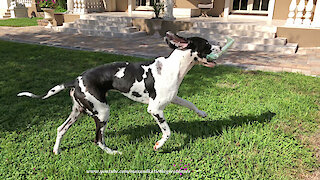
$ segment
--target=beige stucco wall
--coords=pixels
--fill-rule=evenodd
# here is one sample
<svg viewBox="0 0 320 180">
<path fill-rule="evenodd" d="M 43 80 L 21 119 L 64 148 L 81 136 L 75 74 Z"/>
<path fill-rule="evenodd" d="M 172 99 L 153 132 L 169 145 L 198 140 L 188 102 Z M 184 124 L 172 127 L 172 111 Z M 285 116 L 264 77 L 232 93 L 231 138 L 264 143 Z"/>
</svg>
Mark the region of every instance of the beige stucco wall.
<svg viewBox="0 0 320 180">
<path fill-rule="evenodd" d="M 37 16 L 40 14 L 37 14 L 37 9 L 35 0 L 32 0 L 32 6 L 30 7 L 28 7 L 28 16 L 31 17 L 31 13 L 34 12 L 38 15 Z"/>
<path fill-rule="evenodd" d="M 273 19 L 279 19 L 283 20 L 287 19 L 289 11 L 289 7 L 292 0 L 275 0 L 275 5 Z M 197 8 L 198 3 L 201 2 L 209 2 L 212 0 L 173 0 L 175 4 L 175 7 L 180 8 Z M 214 3 L 214 8 L 210 11 L 208 13 L 209 15 L 216 16 L 223 16 L 223 15 L 225 0 L 215 0 Z M 116 11 L 123 11 L 123 12 L 128 10 L 127 8 L 128 4 L 128 0 L 116 0 Z M 135 7 L 135 0 L 132 0 L 132 3 L 134 9 Z M 314 0 L 315 5 L 317 0 Z M 300 0 L 297 0 L 298 4 Z"/>
<path fill-rule="evenodd" d="M 211 2 L 211 0 L 173 0 L 176 8 L 197 8 L 198 3 L 201 2 Z M 214 9 L 208 12 L 209 15 L 216 16 L 223 14 L 224 4 L 225 0 L 215 0 L 214 5 Z M 128 4 L 128 0 L 116 0 L 116 11 L 118 11 L 123 12 L 128 10 L 127 8 Z M 135 0 L 132 0 L 132 4 L 134 10 L 135 7 Z"/>
<path fill-rule="evenodd" d="M 124 12 L 128 10 L 128 0 L 116 0 L 116 11 L 120 12 Z M 135 0 L 132 0 L 132 3 L 135 4 Z"/>
<path fill-rule="evenodd" d="M 314 38 L 316 37 L 320 37 L 320 30 L 316 29 L 300 28 L 280 27 L 278 27 L 277 32 L 277 36 L 279 37 L 283 37 L 287 38 L 288 42 L 291 43 L 298 43 L 299 47 L 320 47 L 320 38 Z"/>
<path fill-rule="evenodd" d="M 274 10 L 273 19 L 279 19 L 283 20 L 287 19 L 289 11 L 289 7 L 292 0 L 276 0 L 275 2 L 275 6 Z"/>
<path fill-rule="evenodd" d="M 208 13 L 213 16 L 223 16 L 224 8 L 225 4 L 225 0 L 215 0 L 214 2 L 214 6 L 213 10 L 212 10 Z"/>
</svg>

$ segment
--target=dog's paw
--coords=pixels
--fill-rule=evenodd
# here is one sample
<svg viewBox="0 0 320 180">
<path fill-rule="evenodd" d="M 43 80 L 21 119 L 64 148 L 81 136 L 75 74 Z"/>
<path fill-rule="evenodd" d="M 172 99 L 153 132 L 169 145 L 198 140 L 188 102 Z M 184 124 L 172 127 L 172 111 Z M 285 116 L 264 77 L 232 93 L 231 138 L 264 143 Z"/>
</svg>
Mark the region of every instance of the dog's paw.
<svg viewBox="0 0 320 180">
<path fill-rule="evenodd" d="M 98 142 L 97 141 L 97 145 L 103 150 L 107 153 L 111 155 L 120 154 L 120 155 L 123 154 L 119 151 L 113 150 L 107 147 L 104 143 Z"/>
<path fill-rule="evenodd" d="M 156 142 L 155 146 L 153 148 L 154 151 L 156 151 L 160 148 L 159 143 L 160 142 Z"/>
<path fill-rule="evenodd" d="M 201 110 L 197 111 L 197 113 L 200 117 L 204 118 L 208 116 L 207 115 L 204 111 L 199 111 Z"/>
<path fill-rule="evenodd" d="M 116 155 L 117 154 L 122 155 L 122 152 L 113 150 L 109 151 L 105 151 L 107 150 L 104 151 L 111 155 Z"/>
<path fill-rule="evenodd" d="M 53 153 L 56 155 L 58 155 L 60 153 L 60 149 L 53 149 Z"/>
</svg>

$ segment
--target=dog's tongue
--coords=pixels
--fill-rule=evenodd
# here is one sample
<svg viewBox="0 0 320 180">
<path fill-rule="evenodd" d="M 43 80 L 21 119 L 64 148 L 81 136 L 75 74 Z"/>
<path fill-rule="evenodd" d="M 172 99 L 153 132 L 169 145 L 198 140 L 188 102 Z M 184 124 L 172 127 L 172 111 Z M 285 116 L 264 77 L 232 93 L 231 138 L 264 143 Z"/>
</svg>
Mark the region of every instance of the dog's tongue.
<svg viewBox="0 0 320 180">
<path fill-rule="evenodd" d="M 208 62 L 204 64 L 203 65 L 207 67 L 212 68 L 217 64 L 213 62 Z"/>
</svg>

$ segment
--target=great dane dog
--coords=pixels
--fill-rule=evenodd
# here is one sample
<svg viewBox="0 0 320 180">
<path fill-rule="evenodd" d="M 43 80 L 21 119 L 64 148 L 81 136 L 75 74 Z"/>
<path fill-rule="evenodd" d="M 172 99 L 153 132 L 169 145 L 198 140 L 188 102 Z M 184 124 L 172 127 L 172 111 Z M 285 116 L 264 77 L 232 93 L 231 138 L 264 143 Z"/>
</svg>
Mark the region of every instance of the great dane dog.
<svg viewBox="0 0 320 180">
<path fill-rule="evenodd" d="M 94 119 L 96 124 L 96 130 L 95 143 L 102 149 L 111 155 L 121 152 L 113 150 L 105 146 L 104 133 L 109 117 L 109 106 L 106 100 L 106 95 L 109 90 L 116 90 L 132 100 L 148 104 L 148 111 L 153 117 L 159 126 L 163 134 L 161 139 L 155 143 L 154 150 L 161 148 L 170 136 L 170 129 L 165 119 L 163 111 L 168 104 L 172 103 L 184 106 L 194 111 L 201 117 L 207 117 L 206 113 L 200 110 L 192 103 L 177 96 L 179 87 L 184 77 L 191 68 L 197 64 L 212 68 L 217 64 L 206 57 L 211 53 L 217 53 L 221 52 L 221 46 L 218 44 L 210 44 L 207 40 L 198 37 L 184 38 L 167 31 L 165 40 L 169 47 L 173 49 L 169 57 L 159 57 L 152 61 L 142 62 L 116 62 L 100 66 L 87 70 L 71 82 L 61 84 L 54 87 L 48 91 L 46 95 L 40 96 L 27 92 L 21 92 L 17 96 L 28 96 L 28 97 L 45 99 L 67 88 L 71 88 L 70 93 L 73 103 L 72 112 L 64 123 L 57 128 L 57 138 L 53 150 L 55 154 L 59 154 L 59 147 L 62 137 L 71 126 L 77 119 L 81 113 L 86 113 Z"/>
</svg>

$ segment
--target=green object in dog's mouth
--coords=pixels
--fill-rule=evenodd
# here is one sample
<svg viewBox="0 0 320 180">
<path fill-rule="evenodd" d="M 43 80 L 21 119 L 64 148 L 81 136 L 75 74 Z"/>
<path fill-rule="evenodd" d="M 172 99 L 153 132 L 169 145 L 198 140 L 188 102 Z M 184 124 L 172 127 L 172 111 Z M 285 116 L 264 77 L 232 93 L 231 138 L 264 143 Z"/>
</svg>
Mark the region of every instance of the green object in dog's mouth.
<svg viewBox="0 0 320 180">
<path fill-rule="evenodd" d="M 221 51 L 217 53 L 213 53 L 213 52 L 206 56 L 207 59 L 211 60 L 215 60 L 217 59 L 228 50 L 229 47 L 234 43 L 234 39 L 227 37 L 226 40 L 227 38 L 227 42 L 224 47 L 222 47 Z"/>
</svg>

